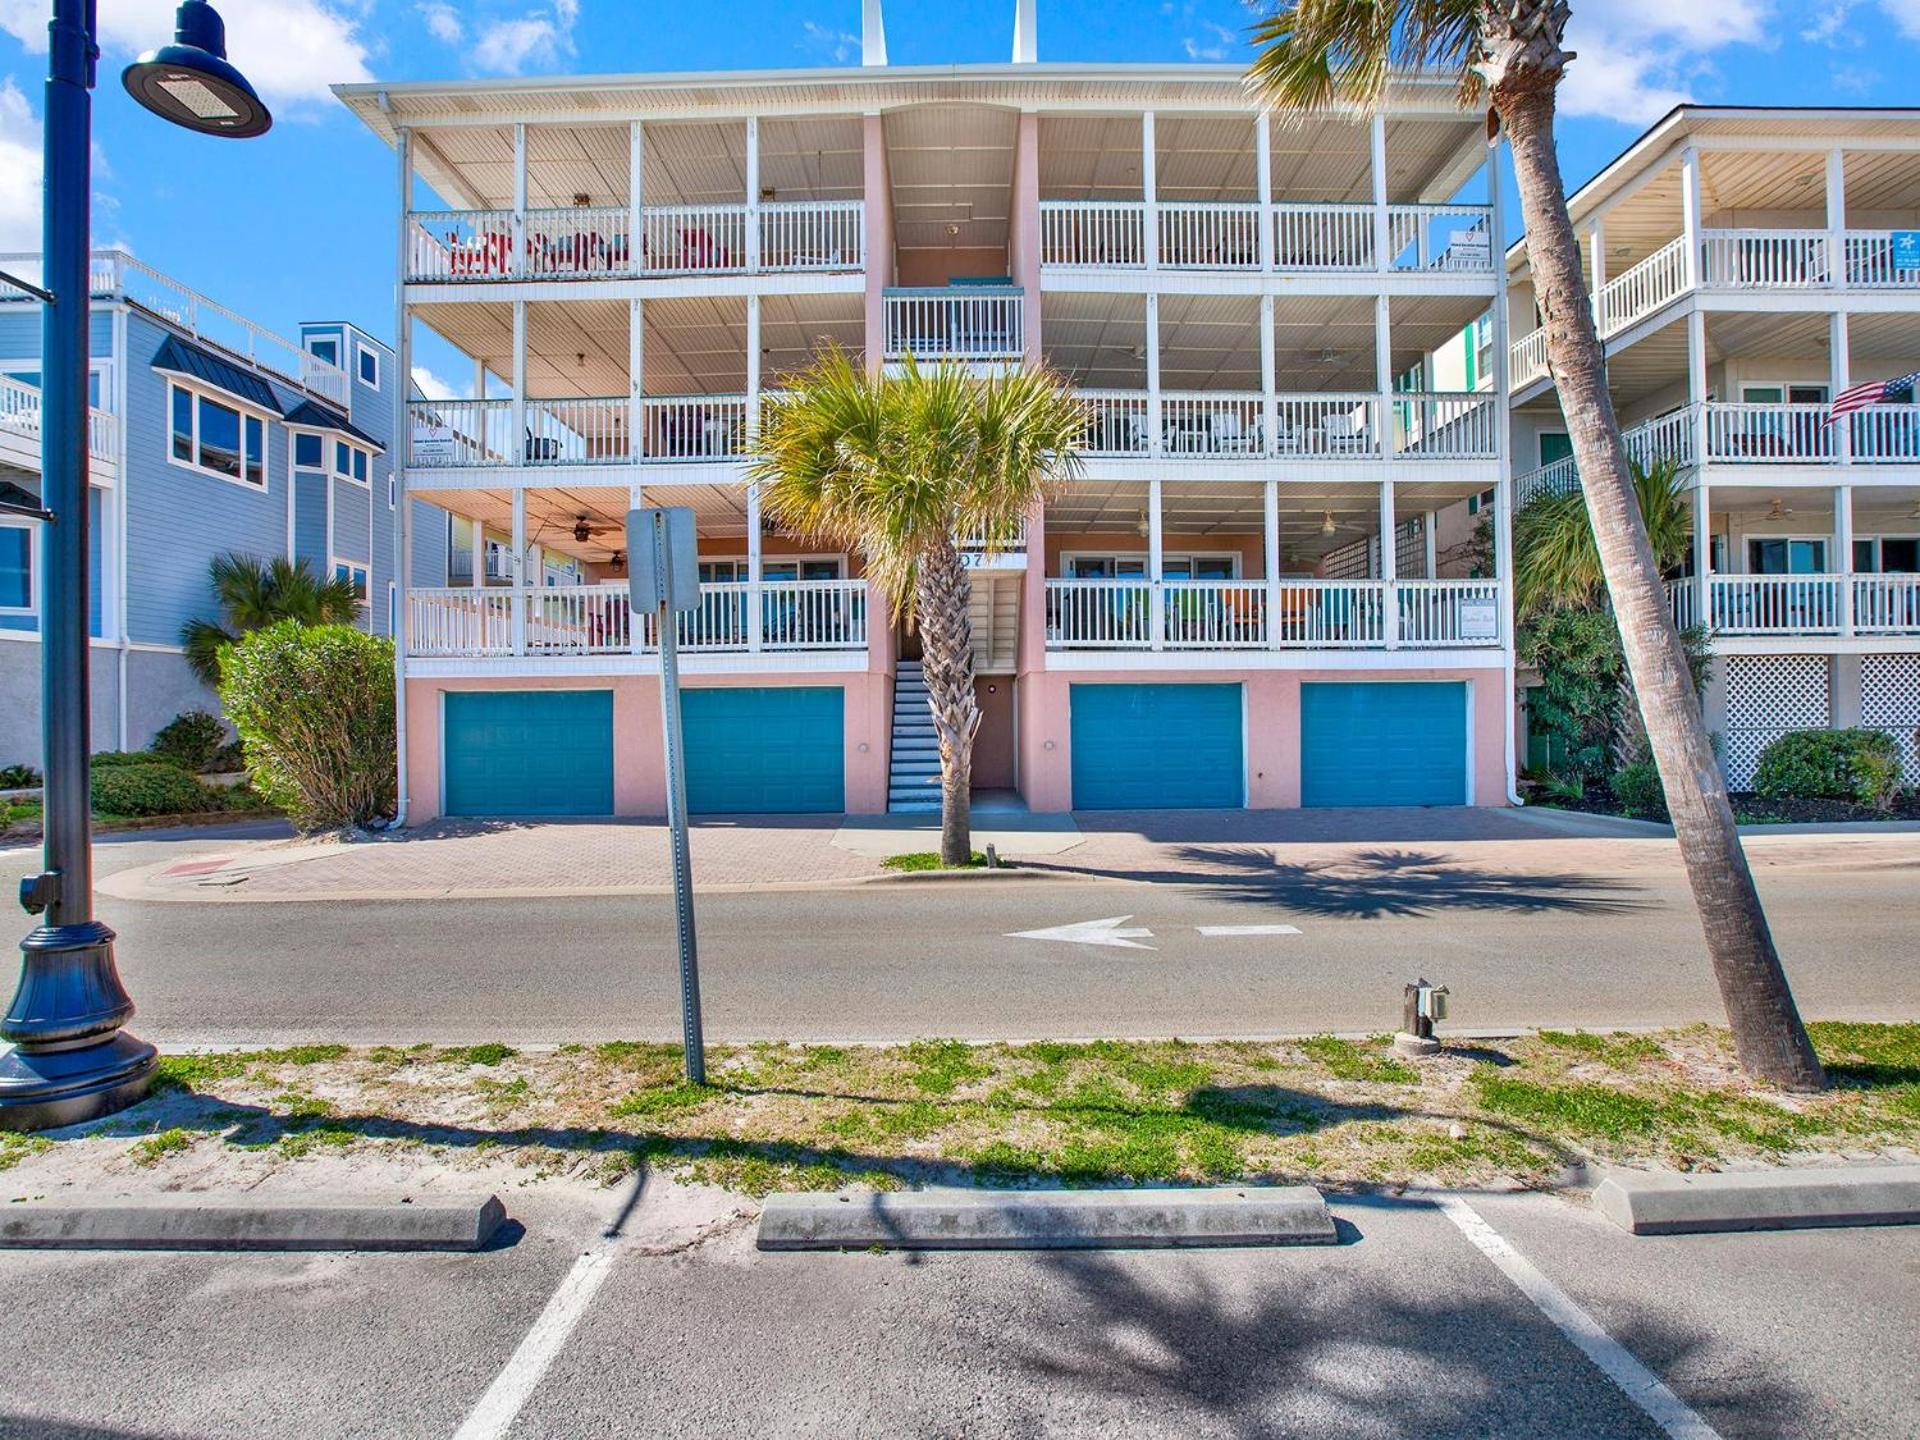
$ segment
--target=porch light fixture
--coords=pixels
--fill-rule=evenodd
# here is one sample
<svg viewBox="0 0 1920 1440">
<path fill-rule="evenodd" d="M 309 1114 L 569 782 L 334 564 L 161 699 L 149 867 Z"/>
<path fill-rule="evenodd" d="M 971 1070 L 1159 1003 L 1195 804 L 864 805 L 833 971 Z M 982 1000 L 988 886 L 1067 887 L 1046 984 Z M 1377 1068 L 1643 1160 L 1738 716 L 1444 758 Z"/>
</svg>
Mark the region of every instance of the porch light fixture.
<svg viewBox="0 0 1920 1440">
<path fill-rule="evenodd" d="M 247 139 L 265 133 L 273 122 L 269 111 L 245 77 L 226 60 L 224 21 L 206 0 L 185 0 L 176 11 L 175 42 L 144 54 L 123 70 L 123 85 L 134 99 L 153 113 L 198 133 Z"/>
<path fill-rule="evenodd" d="M 1323 517 L 1320 529 L 1322 535 L 1330 536 L 1336 533 L 1336 523 L 1329 508 L 1323 512 Z"/>
</svg>

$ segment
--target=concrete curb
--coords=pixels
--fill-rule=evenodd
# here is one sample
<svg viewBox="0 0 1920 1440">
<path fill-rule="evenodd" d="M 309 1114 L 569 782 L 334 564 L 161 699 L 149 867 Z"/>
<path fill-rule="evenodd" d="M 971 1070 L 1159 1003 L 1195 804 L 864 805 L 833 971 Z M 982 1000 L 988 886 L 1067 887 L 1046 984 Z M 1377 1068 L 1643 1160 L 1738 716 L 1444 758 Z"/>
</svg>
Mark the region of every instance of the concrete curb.
<svg viewBox="0 0 1920 1440">
<path fill-rule="evenodd" d="M 887 1193 L 789 1193 L 770 1196 L 762 1210 L 757 1243 L 760 1250 L 935 1249 L 1062 1249 L 1334 1244 L 1337 1231 L 1320 1194 L 1309 1186 L 1202 1189 L 1155 1189 L 1056 1191 L 935 1190 Z"/>
<path fill-rule="evenodd" d="M 7 1207 L 0 1215 L 0 1248 L 173 1250 L 370 1251 L 475 1251 L 484 1246 L 507 1219 L 503 1204 L 493 1195 L 375 1204 L 346 1204 L 324 1200 L 242 1201 L 215 1195 L 174 1194 L 161 1199 L 131 1199 L 89 1204 L 28 1204 Z"/>
<path fill-rule="evenodd" d="M 1836 1168 L 1686 1174 L 1614 1172 L 1593 1190 L 1593 1206 L 1609 1221 L 1635 1235 L 1653 1235 L 1920 1223 L 1920 1165 L 1884 1165 Z"/>
</svg>

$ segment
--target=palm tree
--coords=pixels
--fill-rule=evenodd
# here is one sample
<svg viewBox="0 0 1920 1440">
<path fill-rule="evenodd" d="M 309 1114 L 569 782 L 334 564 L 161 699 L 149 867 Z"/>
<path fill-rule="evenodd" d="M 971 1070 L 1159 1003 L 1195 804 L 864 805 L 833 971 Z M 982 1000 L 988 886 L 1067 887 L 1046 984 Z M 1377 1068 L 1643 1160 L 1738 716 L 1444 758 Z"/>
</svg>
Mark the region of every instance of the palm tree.
<svg viewBox="0 0 1920 1440">
<path fill-rule="evenodd" d="M 220 652 L 248 632 L 288 619 L 307 625 L 354 622 L 360 610 L 361 598 L 352 583 L 343 577 L 317 575 L 305 559 L 290 560 L 283 556 L 266 561 L 244 552 L 229 552 L 213 559 L 208 570 L 222 620 L 191 619 L 182 626 L 181 638 L 189 665 L 198 679 L 212 687 L 220 682 Z"/>
<path fill-rule="evenodd" d="M 1590 515 L 1578 491 L 1537 498 L 1514 517 L 1514 561 L 1517 608 L 1522 617 L 1548 607 L 1588 607 L 1598 602 L 1607 586 Z M 1655 562 L 1664 578 L 1682 567 L 1691 548 L 1692 516 L 1688 490 L 1674 461 L 1662 458 L 1649 469 L 1629 461 L 1637 505 L 1644 522 Z"/>
<path fill-rule="evenodd" d="M 1034 368 L 981 379 L 950 363 L 921 370 L 909 360 L 899 375 L 872 375 L 836 346 L 786 382 L 791 394 L 768 409 L 750 461 L 749 480 L 759 485 L 768 517 L 787 528 L 861 553 L 868 581 L 888 609 L 920 629 L 925 677 L 942 767 L 942 864 L 965 865 L 970 857 L 971 750 L 981 719 L 975 692 L 969 578 L 956 537 L 980 537 L 990 549 L 1013 544 L 1032 506 L 1077 473 L 1086 420 L 1082 405 L 1058 376 Z"/>
<path fill-rule="evenodd" d="M 1742 850 L 1723 779 L 1691 682 L 1687 659 L 1670 616 L 1658 564 L 1630 480 L 1557 159 L 1553 128 L 1557 87 L 1572 56 L 1561 44 L 1571 7 L 1561 0 L 1278 0 L 1272 12 L 1253 26 L 1251 40 L 1260 51 L 1246 76 L 1252 92 L 1283 114 L 1299 114 L 1346 101 L 1368 109 L 1381 105 L 1394 69 L 1430 69 L 1456 74 L 1463 102 L 1487 106 L 1489 136 L 1505 131 L 1510 147 L 1548 355 L 1611 601 L 1741 1064 L 1749 1074 L 1791 1090 L 1819 1090 L 1826 1079 L 1798 1013 Z"/>
</svg>

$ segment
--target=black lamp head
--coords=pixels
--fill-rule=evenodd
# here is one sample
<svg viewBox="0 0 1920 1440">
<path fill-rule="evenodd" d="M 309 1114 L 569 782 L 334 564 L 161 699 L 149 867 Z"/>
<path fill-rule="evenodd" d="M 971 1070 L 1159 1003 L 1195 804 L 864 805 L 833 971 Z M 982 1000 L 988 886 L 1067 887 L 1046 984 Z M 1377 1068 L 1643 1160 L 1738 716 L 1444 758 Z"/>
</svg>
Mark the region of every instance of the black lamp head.
<svg viewBox="0 0 1920 1440">
<path fill-rule="evenodd" d="M 175 123 L 199 133 L 246 139 L 265 133 L 273 123 L 270 113 L 243 75 L 227 61 L 223 20 L 206 0 L 183 0 L 177 11 L 174 42 L 143 55 L 125 68 L 122 81 L 129 94 L 144 107 Z"/>
</svg>

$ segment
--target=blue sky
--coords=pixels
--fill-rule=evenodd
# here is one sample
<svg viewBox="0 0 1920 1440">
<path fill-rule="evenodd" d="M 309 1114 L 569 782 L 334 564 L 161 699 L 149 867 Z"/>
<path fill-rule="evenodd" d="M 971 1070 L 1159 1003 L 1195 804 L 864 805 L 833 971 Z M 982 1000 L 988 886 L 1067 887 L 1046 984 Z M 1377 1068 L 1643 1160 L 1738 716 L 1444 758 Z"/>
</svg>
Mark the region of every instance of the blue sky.
<svg viewBox="0 0 1920 1440">
<path fill-rule="evenodd" d="M 782 67 L 858 63 L 859 0 L 748 0 L 680 6 L 588 0 L 224 0 L 231 56 L 261 87 L 278 120 L 269 137 L 251 142 L 211 141 L 165 125 L 135 108 L 117 81 L 131 55 L 170 36 L 173 0 L 100 0 L 104 56 L 96 99 L 95 233 L 274 329 L 289 333 L 302 318 L 347 318 L 386 338 L 392 328 L 392 155 L 326 93 L 330 81 L 550 73 Z M 1561 155 L 1570 188 L 1586 178 L 1674 102 L 1865 105 L 1911 103 L 1920 62 L 1920 0 L 1575 0 L 1570 42 L 1579 55 L 1562 90 Z M 1215 61 L 1241 59 L 1251 10 L 1240 0 L 1038 0 L 1042 60 Z M 39 150 L 48 0 L 0 0 L 0 251 L 38 247 Z M 1004 60 L 1009 53 L 1013 0 L 894 0 L 886 15 L 890 56 L 897 64 Z"/>
</svg>

